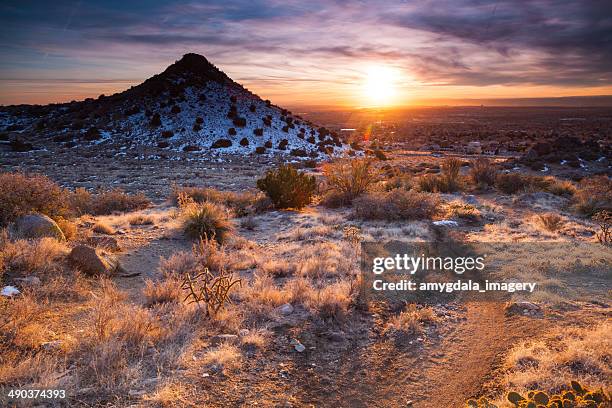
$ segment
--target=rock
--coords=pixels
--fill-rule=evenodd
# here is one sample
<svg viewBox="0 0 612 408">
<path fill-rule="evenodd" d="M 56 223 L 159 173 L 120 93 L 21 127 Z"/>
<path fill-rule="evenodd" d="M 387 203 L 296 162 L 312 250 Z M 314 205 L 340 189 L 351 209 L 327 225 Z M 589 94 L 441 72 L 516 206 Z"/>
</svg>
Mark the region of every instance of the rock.
<svg viewBox="0 0 612 408">
<path fill-rule="evenodd" d="M 121 251 L 121 248 L 118 242 L 115 238 L 107 236 L 93 236 L 89 237 L 87 241 L 89 245 L 96 247 L 102 247 L 110 251 L 115 252 Z"/>
<path fill-rule="evenodd" d="M 455 221 L 451 220 L 438 220 L 440 221 L 435 221 L 434 220 L 433 225 L 438 226 L 453 227 L 457 227 L 458 225 L 459 224 Z"/>
<path fill-rule="evenodd" d="M 296 339 L 292 339 L 290 342 L 294 347 L 294 348 L 297 352 L 302 353 L 306 348 L 300 341 Z"/>
<path fill-rule="evenodd" d="M 541 313 L 541 307 L 531 302 L 523 301 L 519 301 L 517 302 L 513 302 L 506 305 L 505 309 L 505 313 L 507 316 L 523 314 L 521 315 L 536 314 Z"/>
<path fill-rule="evenodd" d="M 54 340 L 56 341 L 51 341 L 42 343 L 41 346 L 44 350 L 49 351 L 56 351 L 61 349 L 62 347 L 63 342 L 60 340 Z"/>
<path fill-rule="evenodd" d="M 229 334 L 219 334 L 221 335 L 216 335 L 211 338 L 211 341 L 212 345 L 218 345 L 222 343 L 234 343 L 238 341 L 238 337 L 237 335 Z"/>
<path fill-rule="evenodd" d="M 278 309 L 277 309 L 281 315 L 285 316 L 289 315 L 293 313 L 294 309 L 292 305 L 288 303 L 287 303 L 278 307 Z"/>
<path fill-rule="evenodd" d="M 69 255 L 69 260 L 83 272 L 88 275 L 111 275 L 116 272 L 118 272 L 121 268 L 115 257 L 100 255 L 96 249 L 85 245 L 79 245 L 74 247 Z"/>
<path fill-rule="evenodd" d="M 3 288 L 1 292 L 0 290 L 0 295 L 2 296 L 11 297 L 20 294 L 20 292 L 16 287 L 12 286 L 6 286 L 4 287 Z"/>
<path fill-rule="evenodd" d="M 65 236 L 55 221 L 43 214 L 39 214 L 35 213 L 19 217 L 12 226 L 11 231 L 12 235 L 18 238 L 29 239 L 48 237 L 54 238 L 65 242 Z"/>
</svg>

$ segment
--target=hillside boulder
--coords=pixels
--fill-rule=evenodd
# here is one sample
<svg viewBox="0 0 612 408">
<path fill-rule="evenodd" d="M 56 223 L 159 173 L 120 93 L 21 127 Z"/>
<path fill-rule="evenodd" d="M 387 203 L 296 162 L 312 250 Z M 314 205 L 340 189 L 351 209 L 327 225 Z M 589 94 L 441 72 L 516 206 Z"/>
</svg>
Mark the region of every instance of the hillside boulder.
<svg viewBox="0 0 612 408">
<path fill-rule="evenodd" d="M 33 213 L 18 218 L 14 223 L 12 227 L 12 235 L 17 238 L 28 239 L 33 239 L 47 237 L 55 238 L 61 241 L 65 241 L 65 236 L 55 221 L 43 214 Z"/>
</svg>

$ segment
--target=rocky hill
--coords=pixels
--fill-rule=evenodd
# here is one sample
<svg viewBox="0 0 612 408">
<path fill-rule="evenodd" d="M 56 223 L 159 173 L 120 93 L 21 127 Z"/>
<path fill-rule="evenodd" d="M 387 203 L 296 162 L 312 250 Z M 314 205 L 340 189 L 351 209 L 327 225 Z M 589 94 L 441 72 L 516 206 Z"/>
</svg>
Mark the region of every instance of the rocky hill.
<svg viewBox="0 0 612 408">
<path fill-rule="evenodd" d="M 257 96 L 230 78 L 201 55 L 187 54 L 163 72 L 148 79 L 141 84 L 119 93 L 78 102 L 41 106 L 23 105 L 0 108 L 0 137 L 14 152 L 54 146 L 65 148 L 85 147 L 89 145 L 105 146 L 123 151 L 142 146 L 155 147 L 156 149 L 198 153 L 271 154 L 288 154 L 298 157 L 312 157 L 340 154 L 348 150 L 336 134 L 315 125 Z"/>
</svg>

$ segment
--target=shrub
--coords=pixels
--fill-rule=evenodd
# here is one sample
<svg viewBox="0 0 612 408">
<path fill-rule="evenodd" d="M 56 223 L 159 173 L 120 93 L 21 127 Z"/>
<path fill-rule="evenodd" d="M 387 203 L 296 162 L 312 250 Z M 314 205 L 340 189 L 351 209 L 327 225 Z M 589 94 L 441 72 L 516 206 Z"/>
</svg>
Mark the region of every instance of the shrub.
<svg viewBox="0 0 612 408">
<path fill-rule="evenodd" d="M 211 148 L 227 148 L 232 146 L 232 141 L 227 139 L 218 139 L 212 143 Z"/>
<path fill-rule="evenodd" d="M 192 128 L 193 131 L 195 132 L 199 132 L 202 128 L 202 127 L 199 123 L 195 123 Z"/>
<path fill-rule="evenodd" d="M 188 197 L 197 203 L 210 202 L 222 205 L 231 209 L 235 216 L 241 217 L 255 211 L 255 205 L 259 198 L 257 193 L 249 192 L 242 192 L 220 191 L 213 188 L 187 187 L 178 187 L 175 186 L 170 196 L 174 203 L 179 204 L 179 196 L 182 195 Z"/>
<path fill-rule="evenodd" d="M 82 188 L 78 188 L 69 198 L 71 209 L 78 214 L 107 215 L 116 212 L 128 212 L 147 208 L 151 202 L 144 194 L 140 193 L 132 195 L 124 192 L 120 189 L 116 189 L 105 191 L 101 191 L 93 194 Z"/>
<path fill-rule="evenodd" d="M 165 130 L 161 132 L 162 139 L 163 138 L 172 138 L 174 135 L 173 131 L 169 130 Z"/>
<path fill-rule="evenodd" d="M 264 145 L 265 148 L 272 148 L 273 146 L 272 142 L 269 140 L 265 142 Z"/>
<path fill-rule="evenodd" d="M 401 313 L 390 318 L 384 330 L 385 333 L 391 332 L 394 333 L 416 334 L 421 332 L 423 328 L 423 324 L 427 324 L 434 323 L 436 320 L 435 315 L 431 308 L 427 307 L 420 309 L 417 308 L 415 304 L 409 304 Z"/>
<path fill-rule="evenodd" d="M 439 204 L 439 200 L 434 194 L 412 191 L 408 191 L 401 189 L 395 189 L 388 192 L 380 192 L 367 194 L 358 198 L 353 201 L 353 209 L 356 217 L 366 220 L 402 220 L 425 219 L 430 218 L 437 212 Z"/>
<path fill-rule="evenodd" d="M 0 173 L 0 226 L 4 226 L 11 222 L 18 217 L 32 212 L 36 212 L 44 214 L 54 218 L 61 216 L 66 216 L 69 212 L 68 200 L 70 192 L 62 188 L 45 176 L 41 175 L 28 175 L 21 173 Z"/>
<path fill-rule="evenodd" d="M 339 201 L 349 205 L 353 200 L 366 192 L 378 178 L 378 173 L 373 166 L 371 161 L 366 159 L 357 159 L 355 160 L 340 160 L 323 166 L 323 171 L 328 189 L 328 193 L 336 196 Z"/>
<path fill-rule="evenodd" d="M 498 171 L 488 158 L 479 158 L 474 161 L 470 170 L 469 176 L 473 184 L 481 188 L 485 187 L 494 186 L 496 177 Z"/>
<path fill-rule="evenodd" d="M 241 117 L 237 117 L 233 119 L 233 124 L 238 127 L 245 127 L 247 122 L 246 123 L 246 119 Z"/>
<path fill-rule="evenodd" d="M 162 125 L 160 115 L 159 113 L 155 113 L 152 118 L 150 122 L 150 125 L 154 127 L 158 127 Z"/>
<path fill-rule="evenodd" d="M 563 217 L 555 213 L 547 213 L 543 214 L 538 214 L 537 219 L 538 223 L 545 229 L 550 232 L 554 232 L 558 230 L 563 226 L 564 222 Z"/>
<path fill-rule="evenodd" d="M 385 161 L 387 160 L 387 158 L 383 151 L 378 149 L 373 150 L 373 154 L 378 160 Z"/>
<path fill-rule="evenodd" d="M 462 161 L 456 158 L 451 158 L 446 159 L 441 166 L 441 174 L 437 175 L 427 174 L 419 178 L 418 185 L 420 190 L 426 192 L 435 192 L 448 193 L 460 190 L 461 186 L 460 170 L 462 165 Z"/>
<path fill-rule="evenodd" d="M 181 108 L 177 105 L 174 105 L 171 109 L 171 113 L 174 114 L 180 113 L 181 112 Z"/>
<path fill-rule="evenodd" d="M 261 128 L 257 128 L 253 130 L 254 135 L 257 136 L 261 136 L 259 137 L 263 136 L 263 129 Z"/>
<path fill-rule="evenodd" d="M 612 244 L 612 213 L 604 210 L 596 213 L 592 218 L 599 226 L 600 230 L 596 234 L 598 240 L 601 244 L 606 245 Z"/>
<path fill-rule="evenodd" d="M 239 143 L 241 146 L 245 147 L 249 145 L 249 140 L 245 137 L 246 138 L 242 138 Z"/>
<path fill-rule="evenodd" d="M 597 176 L 583 179 L 579 184 L 575 197 L 576 201 L 575 208 L 584 215 L 591 216 L 600 211 L 612 211 L 612 179 L 604 175 Z"/>
<path fill-rule="evenodd" d="M 152 216 L 141 214 L 137 215 L 135 215 L 130 217 L 128 220 L 129 224 L 133 226 L 144 225 L 153 225 L 154 223 L 154 219 Z"/>
<path fill-rule="evenodd" d="M 221 244 L 234 229 L 228 218 L 227 210 L 223 206 L 211 202 L 197 203 L 183 196 L 178 198 L 181 209 L 181 215 L 184 232 L 189 236 L 195 239 L 213 239 Z"/>
<path fill-rule="evenodd" d="M 228 130 L 228 134 L 231 136 L 233 136 L 237 134 L 236 129 L 234 128 L 229 128 Z"/>
<path fill-rule="evenodd" d="M 181 303 L 184 297 L 181 290 L 181 283 L 178 279 L 171 277 L 166 277 L 168 278 L 158 281 L 146 280 L 144 290 L 143 288 L 143 293 L 145 301 L 145 306 L 151 307 L 158 304 L 171 303 Z"/>
<path fill-rule="evenodd" d="M 255 152 L 258 154 L 264 154 L 266 152 L 266 148 L 263 146 L 258 146 L 257 148 L 256 146 Z"/>
<path fill-rule="evenodd" d="M 265 192 L 272 201 L 276 208 L 295 208 L 300 209 L 311 202 L 316 185 L 314 176 L 309 176 L 299 172 L 294 167 L 287 165 L 280 165 L 277 169 L 269 170 L 263 178 L 257 180 L 257 187 L 261 190 Z"/>
<path fill-rule="evenodd" d="M 497 189 L 506 194 L 514 194 L 520 191 L 524 191 L 529 184 L 527 178 L 517 173 L 501 173 L 496 176 L 495 185 Z"/>
</svg>

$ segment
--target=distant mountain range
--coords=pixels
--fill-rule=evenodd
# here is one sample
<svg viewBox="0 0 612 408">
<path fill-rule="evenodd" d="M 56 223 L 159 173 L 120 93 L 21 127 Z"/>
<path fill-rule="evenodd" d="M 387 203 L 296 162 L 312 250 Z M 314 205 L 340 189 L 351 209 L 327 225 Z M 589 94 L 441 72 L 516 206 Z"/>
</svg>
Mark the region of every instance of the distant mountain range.
<svg viewBox="0 0 612 408">
<path fill-rule="evenodd" d="M 46 105 L 19 105 L 0 108 L 0 131 L 5 139 L 20 139 L 17 147 L 27 151 L 28 145 L 50 140 L 68 148 L 93 144 L 125 149 L 142 145 L 185 152 L 256 153 L 265 154 L 276 153 L 289 154 L 299 157 L 314 157 L 341 153 L 348 149 L 337 135 L 259 97 L 235 82 L 201 55 L 187 54 L 163 72 L 121 93 L 78 102 Z"/>
</svg>

